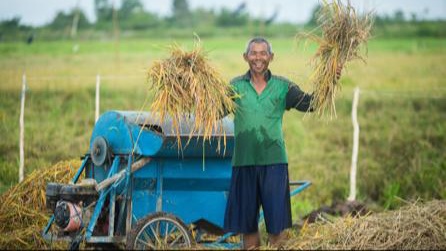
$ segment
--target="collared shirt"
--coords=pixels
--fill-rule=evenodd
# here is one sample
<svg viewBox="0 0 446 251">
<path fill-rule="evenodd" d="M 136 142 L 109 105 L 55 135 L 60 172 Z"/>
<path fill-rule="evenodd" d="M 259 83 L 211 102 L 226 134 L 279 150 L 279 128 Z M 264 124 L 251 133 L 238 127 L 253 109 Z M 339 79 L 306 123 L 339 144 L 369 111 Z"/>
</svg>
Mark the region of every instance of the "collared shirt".
<svg viewBox="0 0 446 251">
<path fill-rule="evenodd" d="M 256 91 L 251 81 L 251 77 L 249 71 L 244 75 L 234 78 L 231 83 L 238 97 L 235 100 L 237 107 L 234 116 L 235 147 L 232 162 L 233 166 L 272 165 L 270 164 L 288 163 L 283 135 L 282 126 L 283 115 L 285 111 L 293 108 L 303 111 L 311 111 L 310 104 L 312 96 L 301 91 L 297 85 L 285 78 L 274 75 L 268 70 L 265 74 L 266 86 L 260 95 Z"/>
</svg>

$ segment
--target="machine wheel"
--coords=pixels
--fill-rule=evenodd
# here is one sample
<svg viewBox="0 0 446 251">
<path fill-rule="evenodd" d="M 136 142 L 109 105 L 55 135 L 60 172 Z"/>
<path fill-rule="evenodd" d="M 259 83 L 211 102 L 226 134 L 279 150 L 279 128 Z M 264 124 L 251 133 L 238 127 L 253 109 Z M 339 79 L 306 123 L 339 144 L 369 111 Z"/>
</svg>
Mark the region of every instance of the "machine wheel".
<svg viewBox="0 0 446 251">
<path fill-rule="evenodd" d="M 173 215 L 162 212 L 158 212 L 150 215 L 138 221 L 137 225 L 132 230 L 127 238 L 126 247 L 127 250 L 144 250 L 189 248 L 192 246 L 193 240 L 187 226 L 179 219 Z"/>
</svg>

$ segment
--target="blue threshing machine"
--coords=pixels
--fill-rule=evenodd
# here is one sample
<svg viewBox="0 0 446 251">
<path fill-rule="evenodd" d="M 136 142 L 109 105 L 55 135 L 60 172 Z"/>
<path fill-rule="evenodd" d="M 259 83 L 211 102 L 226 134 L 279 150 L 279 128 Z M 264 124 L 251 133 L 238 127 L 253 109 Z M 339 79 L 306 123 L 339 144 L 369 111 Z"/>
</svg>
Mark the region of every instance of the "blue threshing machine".
<svg viewBox="0 0 446 251">
<path fill-rule="evenodd" d="M 232 234 L 223 232 L 224 215 L 231 175 L 231 159 L 234 145 L 233 124 L 229 118 L 223 118 L 223 128 L 226 133 L 226 146 L 223 145 L 222 135 L 213 134 L 210 141 L 203 142 L 201 135 L 193 135 L 188 143 L 190 131 L 187 120 L 180 125 L 183 150 L 179 150 L 176 136 L 172 132 L 172 121 L 167 119 L 161 124 L 149 113 L 110 111 L 103 114 L 96 123 L 91 137 L 89 151 L 84 157 L 81 165 L 70 184 L 48 183 L 46 190 L 47 207 L 53 214 L 43 232 L 44 237 L 49 240 L 65 240 L 70 242 L 71 248 L 77 248 L 82 240 L 93 247 L 107 244 L 124 245 L 128 249 L 186 248 L 196 243 L 201 243 L 226 247 L 240 247 L 238 243 L 231 243 L 227 240 Z M 295 195 L 310 185 L 309 181 L 298 181 L 289 183 L 298 187 L 290 193 Z M 207 243 L 204 238 L 208 233 L 218 237 Z M 82 181 L 78 181 L 82 174 Z"/>
</svg>

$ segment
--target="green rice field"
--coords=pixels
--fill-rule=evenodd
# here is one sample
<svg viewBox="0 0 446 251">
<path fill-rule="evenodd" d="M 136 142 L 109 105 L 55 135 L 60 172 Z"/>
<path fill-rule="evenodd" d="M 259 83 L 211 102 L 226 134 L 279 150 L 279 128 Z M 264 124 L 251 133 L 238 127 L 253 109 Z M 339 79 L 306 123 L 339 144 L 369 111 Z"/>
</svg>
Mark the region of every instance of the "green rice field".
<svg viewBox="0 0 446 251">
<path fill-rule="evenodd" d="M 344 200 L 348 197 L 353 133 L 351 114 L 353 90 L 356 86 L 361 89 L 358 110 L 360 134 L 357 183 L 358 199 L 377 209 L 397 208 L 406 200 L 446 199 L 446 39 L 386 39 L 374 38 L 368 43 L 367 62 L 355 61 L 348 64 L 344 70 L 336 102 L 337 117 L 331 120 L 293 111 L 286 113 L 284 120 L 284 130 L 292 179 L 309 180 L 314 184 L 293 200 L 293 214 L 302 215 L 324 204 L 329 204 L 337 200 Z M 185 48 L 192 48 L 193 40 L 192 35 L 190 40 L 142 39 L 111 41 L 71 41 L 37 42 L 30 45 L 23 43 L 0 43 L 0 194 L 18 182 L 19 150 L 19 122 L 22 75 L 26 75 L 27 87 L 25 109 L 25 161 L 26 175 L 36 169 L 49 166 L 63 160 L 78 158 L 87 152 L 95 118 L 95 96 L 96 74 L 101 76 L 101 112 L 108 110 L 140 110 L 146 98 L 150 96 L 146 79 L 146 72 L 151 63 L 168 56 L 167 45 L 177 43 Z M 311 73 L 310 59 L 315 50 L 315 46 L 297 42 L 294 37 L 271 38 L 276 59 L 269 65 L 274 74 L 285 76 L 297 83 L 304 91 L 311 92 L 312 85 L 306 80 Z M 244 73 L 248 68 L 242 57 L 247 38 L 217 38 L 201 39 L 210 60 L 227 80 Z"/>
</svg>

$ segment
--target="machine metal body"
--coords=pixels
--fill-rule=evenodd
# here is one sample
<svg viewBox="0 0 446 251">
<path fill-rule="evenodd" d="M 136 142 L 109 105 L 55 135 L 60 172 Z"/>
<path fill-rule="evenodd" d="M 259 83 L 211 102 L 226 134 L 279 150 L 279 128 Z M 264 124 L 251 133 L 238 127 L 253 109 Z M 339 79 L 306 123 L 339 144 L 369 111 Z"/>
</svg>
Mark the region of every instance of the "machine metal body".
<svg viewBox="0 0 446 251">
<path fill-rule="evenodd" d="M 186 118 L 180 127 L 182 149 L 178 149 L 177 138 L 172 131 L 172 121 L 167 119 L 161 124 L 149 113 L 110 111 L 103 114 L 97 122 L 92 133 L 89 152 L 84 156 L 82 164 L 70 185 L 60 184 L 47 184 L 47 207 L 54 213 L 42 234 L 48 239 L 64 239 L 71 242 L 74 247 L 82 240 L 94 244 L 108 243 L 121 244 L 130 249 L 137 249 L 145 247 L 156 248 L 188 247 L 195 242 L 201 242 L 201 234 L 190 235 L 191 225 L 199 233 L 210 233 L 220 236 L 213 244 L 220 244 L 229 247 L 238 246 L 225 241 L 233 234 L 223 232 L 223 221 L 231 175 L 231 161 L 234 143 L 233 124 L 229 118 L 223 118 L 223 124 L 226 135 L 226 147 L 223 143 L 223 135 L 213 134 L 211 140 L 203 142 L 201 135 L 195 135 L 189 140 L 191 118 Z M 291 192 L 295 195 L 309 186 L 311 182 L 301 182 L 290 183 L 299 187 Z M 83 182 L 77 185 L 80 175 L 84 175 Z M 81 224 L 76 224 L 80 218 Z M 58 227 L 52 228 L 53 223 Z"/>
</svg>

